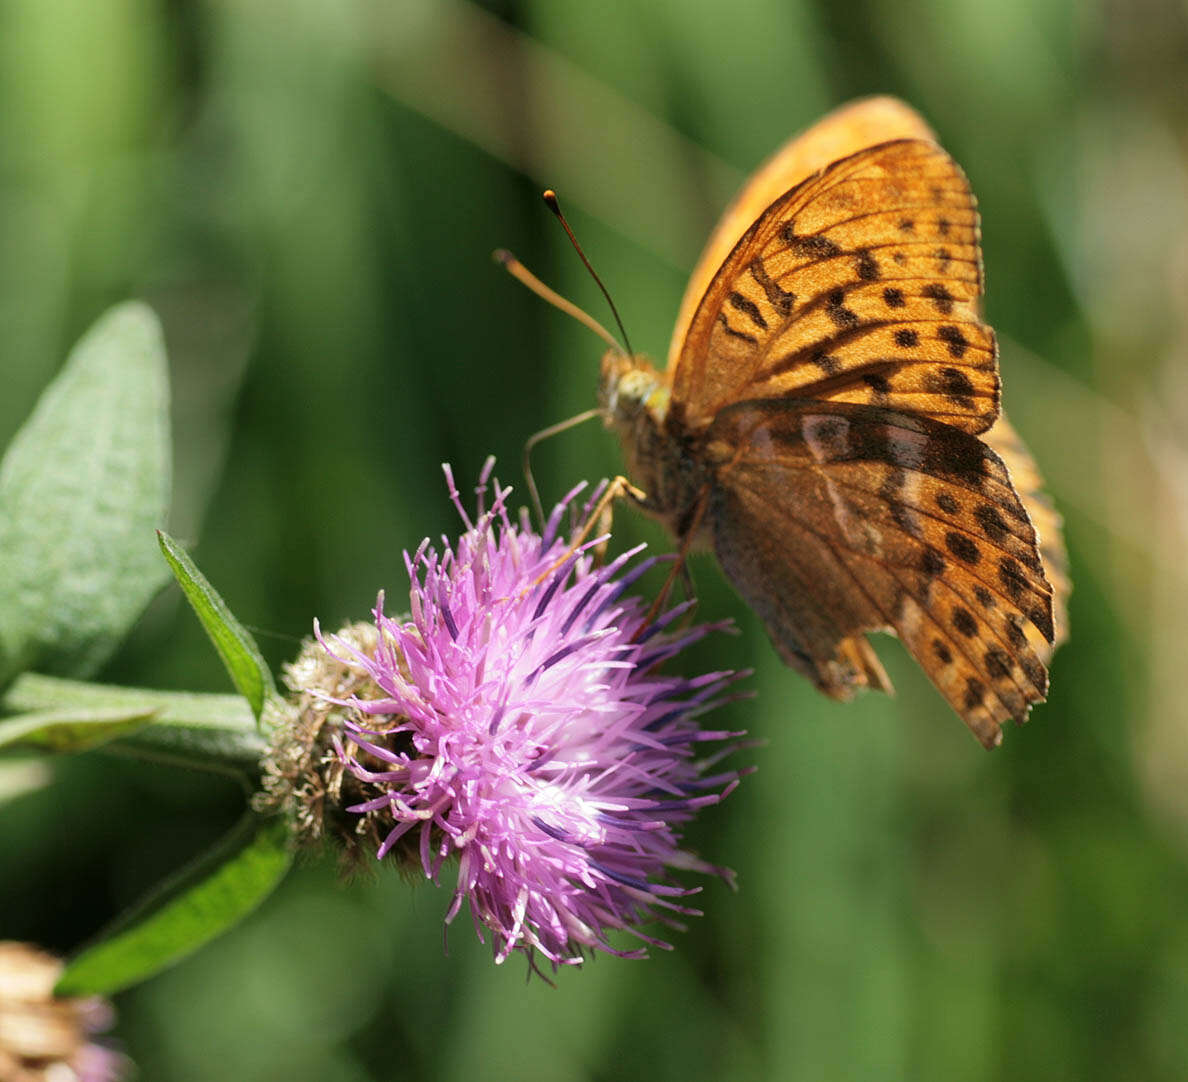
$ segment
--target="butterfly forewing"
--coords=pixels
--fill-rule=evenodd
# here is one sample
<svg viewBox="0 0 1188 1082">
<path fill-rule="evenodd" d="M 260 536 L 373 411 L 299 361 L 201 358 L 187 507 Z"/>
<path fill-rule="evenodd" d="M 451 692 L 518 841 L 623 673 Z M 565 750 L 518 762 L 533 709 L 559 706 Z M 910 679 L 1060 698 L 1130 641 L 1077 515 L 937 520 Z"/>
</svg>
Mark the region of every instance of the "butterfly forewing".
<svg viewBox="0 0 1188 1082">
<path fill-rule="evenodd" d="M 712 500 L 716 552 L 727 574 L 764 620 L 781 654 L 830 694 L 840 698 L 872 682 L 855 662 L 855 638 L 873 630 L 894 630 L 948 701 L 987 747 L 999 742 L 1002 721 L 1025 718 L 1032 704 L 1044 698 L 1048 679 L 1040 656 L 1053 637 L 1051 595 L 1040 564 L 1035 533 L 999 458 L 979 440 L 950 426 L 866 405 L 784 399 L 740 404 L 722 411 L 707 435 L 715 456 L 723 459 Z"/>
<path fill-rule="evenodd" d="M 775 201 L 743 236 L 711 284 L 693 318 L 673 375 L 674 417 L 679 424 L 695 430 L 733 401 L 784 395 L 882 406 L 937 419 L 973 433 L 987 429 L 997 415 L 999 391 L 994 335 L 976 313 L 982 283 L 975 202 L 960 168 L 935 143 L 912 139 L 877 145 L 838 161 Z"/>
<path fill-rule="evenodd" d="M 838 108 L 784 144 L 764 162 L 748 180 L 719 220 L 688 282 L 676 323 L 667 363 L 673 368 L 685 341 L 690 322 L 709 285 L 741 237 L 771 203 L 825 167 L 860 150 L 889 140 L 909 138 L 936 141 L 933 133 L 921 116 L 903 102 L 884 95 L 859 100 Z"/>
</svg>

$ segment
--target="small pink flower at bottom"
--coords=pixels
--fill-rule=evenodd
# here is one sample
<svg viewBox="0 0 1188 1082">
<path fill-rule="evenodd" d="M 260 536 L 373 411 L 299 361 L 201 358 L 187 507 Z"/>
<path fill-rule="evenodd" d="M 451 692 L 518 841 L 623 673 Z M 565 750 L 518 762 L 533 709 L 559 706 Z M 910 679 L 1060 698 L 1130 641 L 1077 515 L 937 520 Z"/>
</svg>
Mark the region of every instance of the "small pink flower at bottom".
<svg viewBox="0 0 1188 1082">
<path fill-rule="evenodd" d="M 14 941 L 0 941 L 0 1081 L 11 1082 L 115 1082 L 131 1076 L 132 1064 L 121 1052 L 96 1040 L 96 1036 L 111 1027 L 115 1015 L 109 1003 L 101 997 L 55 997 L 53 990 L 64 968 L 60 960 L 28 944 Z"/>
<path fill-rule="evenodd" d="M 648 621 L 648 603 L 626 591 L 656 560 L 636 560 L 643 545 L 599 567 L 586 544 L 574 551 L 562 525 L 580 488 L 555 508 L 541 533 L 511 519 L 506 506 L 508 491 L 495 483 L 492 507 L 483 506 L 492 465 L 489 461 L 479 482 L 477 519 L 471 521 L 446 470 L 452 498 L 466 527 L 456 544 L 436 549 L 426 541 L 406 563 L 411 582 L 409 619 L 392 619 L 376 603 L 377 647 L 364 654 L 342 640 L 326 645 L 366 671 L 385 697 L 350 700 L 357 713 L 347 724 L 346 767 L 377 795 L 348 810 L 389 817 L 390 826 L 378 856 L 414 842 L 425 875 L 436 881 L 448 857 L 458 856 L 457 884 L 447 924 L 467 901 L 480 939 L 490 929 L 497 963 L 516 950 L 541 955 L 553 965 L 579 963 L 590 949 L 643 958 L 647 949 L 614 949 L 607 933 L 626 930 L 647 944 L 668 947 L 639 928 L 657 919 L 678 927 L 677 916 L 697 913 L 682 901 L 695 891 L 671 880 L 669 869 L 732 876 L 680 848 L 680 828 L 702 807 L 717 803 L 738 783 L 740 771 L 706 772 L 735 746 L 728 743 L 707 759 L 698 758 L 699 745 L 740 735 L 699 729 L 697 720 L 740 674 L 713 671 L 693 678 L 664 674 L 660 666 L 722 624 L 671 630 L 689 602 Z"/>
</svg>

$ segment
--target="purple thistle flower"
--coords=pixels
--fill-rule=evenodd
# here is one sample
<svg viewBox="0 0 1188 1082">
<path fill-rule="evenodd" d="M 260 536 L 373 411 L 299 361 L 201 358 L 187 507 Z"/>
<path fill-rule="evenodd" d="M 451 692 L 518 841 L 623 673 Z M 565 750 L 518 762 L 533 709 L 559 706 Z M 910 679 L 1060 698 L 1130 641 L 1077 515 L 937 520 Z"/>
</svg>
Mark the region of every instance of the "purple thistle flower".
<svg viewBox="0 0 1188 1082">
<path fill-rule="evenodd" d="M 678 928 L 677 915 L 698 913 L 680 901 L 696 891 L 671 881 L 668 868 L 733 876 L 679 848 L 680 828 L 699 808 L 719 802 L 738 783 L 739 770 L 706 775 L 705 768 L 735 749 L 729 744 L 703 762 L 694 757 L 699 744 L 740 735 L 699 729 L 695 717 L 721 702 L 724 689 L 742 674 L 715 671 L 695 678 L 661 674 L 657 667 L 723 623 L 669 631 L 690 603 L 677 605 L 649 623 L 646 603 L 625 590 L 657 561 L 636 559 L 643 545 L 598 568 L 586 543 L 573 552 L 560 527 L 581 485 L 555 508 L 540 535 L 531 529 L 525 511 L 516 525 L 505 508 L 509 491 L 495 483 L 493 507 L 483 506 L 494 461 L 488 461 L 479 480 L 477 521 L 469 519 L 446 466 L 450 495 L 467 528 L 453 548 L 444 537 L 440 552 L 426 541 L 405 561 L 411 581 L 409 619 L 386 616 L 381 593 L 374 612 L 379 635 L 375 651 L 364 654 L 339 638 L 334 643 L 366 671 L 385 697 L 349 701 L 358 713 L 345 724 L 352 747 L 341 752 L 348 769 L 378 795 L 347 810 L 390 817 L 391 827 L 378 851 L 381 859 L 399 842 L 415 842 L 424 874 L 436 882 L 448 856 L 459 856 L 457 885 L 446 923 L 468 902 L 478 937 L 490 929 L 497 963 L 514 951 L 539 952 L 553 965 L 580 963 L 587 951 L 599 950 L 626 957 L 646 957 L 646 949 L 616 950 L 607 939 L 612 930 L 627 930 L 647 944 L 668 948 L 638 927 L 657 919 Z"/>
</svg>

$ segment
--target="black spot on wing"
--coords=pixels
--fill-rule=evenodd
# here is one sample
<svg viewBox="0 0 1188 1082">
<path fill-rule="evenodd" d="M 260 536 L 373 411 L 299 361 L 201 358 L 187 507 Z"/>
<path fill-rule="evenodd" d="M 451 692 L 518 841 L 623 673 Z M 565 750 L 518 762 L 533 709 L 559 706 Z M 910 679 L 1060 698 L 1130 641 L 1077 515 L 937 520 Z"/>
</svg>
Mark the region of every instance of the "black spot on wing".
<svg viewBox="0 0 1188 1082">
<path fill-rule="evenodd" d="M 768 325 L 766 320 L 755 303 L 735 290 L 729 294 L 728 301 L 732 307 L 746 315 L 760 329 L 766 330 Z"/>
<path fill-rule="evenodd" d="M 800 235 L 795 232 L 794 223 L 786 222 L 781 229 L 781 237 L 793 254 L 807 256 L 820 259 L 833 257 L 839 255 L 842 251 L 838 245 L 824 236 L 816 235 Z"/>
<path fill-rule="evenodd" d="M 975 508 L 974 517 L 987 536 L 996 542 L 1002 542 L 1010 532 L 1006 523 L 998 509 L 990 504 L 982 504 Z"/>
<path fill-rule="evenodd" d="M 976 543 L 964 534 L 954 531 L 948 531 L 945 538 L 946 546 L 951 553 L 966 563 L 975 566 L 980 560 L 980 551 Z"/>
<path fill-rule="evenodd" d="M 986 670 L 992 678 L 1001 679 L 1010 677 L 1011 671 L 1011 666 L 1009 657 L 1000 647 L 994 646 L 988 649 L 983 658 Z"/>
<path fill-rule="evenodd" d="M 753 335 L 738 330 L 731 326 L 724 312 L 719 312 L 718 317 L 718 321 L 722 326 L 727 334 L 732 337 L 746 342 L 752 345 L 757 345 L 757 340 Z"/>
<path fill-rule="evenodd" d="M 969 344 L 959 327 L 948 325 L 944 325 L 939 328 L 937 336 L 940 340 L 946 343 L 950 354 L 955 358 L 961 358 L 965 353 Z"/>
<path fill-rule="evenodd" d="M 825 374 L 832 375 L 840 371 L 841 367 L 840 361 L 835 357 L 820 349 L 815 349 L 809 358 L 810 362 L 820 367 Z"/>
<path fill-rule="evenodd" d="M 866 281 L 877 280 L 880 276 L 880 269 L 877 261 L 868 250 L 861 250 L 858 254 L 855 267 L 859 279 Z"/>
<path fill-rule="evenodd" d="M 1048 683 L 1047 673 L 1041 661 L 1029 650 L 1022 650 L 1016 658 L 1028 679 L 1041 694 L 1046 694 Z"/>
<path fill-rule="evenodd" d="M 921 568 L 927 577 L 934 578 L 942 574 L 946 567 L 946 561 L 941 553 L 929 546 L 924 549 L 921 564 Z"/>
<path fill-rule="evenodd" d="M 953 367 L 945 367 L 934 373 L 930 373 L 926 378 L 926 386 L 930 392 L 942 395 L 963 409 L 973 409 L 973 398 L 976 389 L 965 372 Z"/>
<path fill-rule="evenodd" d="M 963 702 L 966 710 L 971 710 L 983 702 L 985 698 L 985 687 L 980 681 L 973 677 L 968 677 Z"/>
<path fill-rule="evenodd" d="M 855 312 L 844 306 L 845 295 L 843 290 L 838 289 L 831 292 L 827 297 L 826 313 L 836 326 L 845 329 L 851 329 L 859 325 L 859 318 Z"/>
<path fill-rule="evenodd" d="M 796 299 L 795 293 L 784 290 L 769 276 L 761 258 L 756 258 L 751 263 L 749 268 L 752 276 L 758 285 L 763 289 L 768 301 L 781 315 L 786 316 L 790 314 Z"/>
<path fill-rule="evenodd" d="M 953 296 L 943 284 L 937 283 L 929 283 L 922 291 L 922 295 L 932 300 L 937 310 L 946 315 L 952 312 L 954 300 Z"/>
<path fill-rule="evenodd" d="M 1009 595 L 1017 601 L 1029 591 L 1029 582 L 1017 560 L 1009 556 L 1004 556 L 999 560 L 998 573 L 999 580 Z"/>
<path fill-rule="evenodd" d="M 973 616 L 964 607 L 958 606 L 953 609 L 951 620 L 954 627 L 959 633 L 968 638 L 972 638 L 977 634 L 978 626 Z"/>
<path fill-rule="evenodd" d="M 954 430 L 951 438 L 929 440 L 924 450 L 921 467 L 924 472 L 952 478 L 972 487 L 980 487 L 987 473 L 988 451 L 977 439 Z"/>
</svg>

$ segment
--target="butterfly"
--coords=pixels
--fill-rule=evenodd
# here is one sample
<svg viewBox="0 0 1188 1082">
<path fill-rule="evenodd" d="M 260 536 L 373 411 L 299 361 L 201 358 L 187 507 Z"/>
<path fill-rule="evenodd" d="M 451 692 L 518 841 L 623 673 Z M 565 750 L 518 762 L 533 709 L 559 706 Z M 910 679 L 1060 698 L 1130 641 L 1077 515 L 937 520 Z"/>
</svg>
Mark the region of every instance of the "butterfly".
<svg viewBox="0 0 1188 1082">
<path fill-rule="evenodd" d="M 843 106 L 786 145 L 747 183 L 712 235 L 682 300 L 666 368 L 660 372 L 642 356 L 611 350 L 602 359 L 599 398 L 606 423 L 618 433 L 641 507 L 666 523 L 682 547 L 709 546 L 732 584 L 760 618 L 781 658 L 833 699 L 847 700 L 860 688 L 893 689 L 866 633 L 893 632 L 985 747 L 1000 744 L 1005 720 L 1023 721 L 1048 691 L 1047 663 L 1064 630 L 1067 578 L 1059 525 L 1029 452 L 1001 414 L 996 339 L 978 313 L 983 284 L 979 217 L 969 183 L 920 117 L 904 103 L 883 96 Z"/>
</svg>

